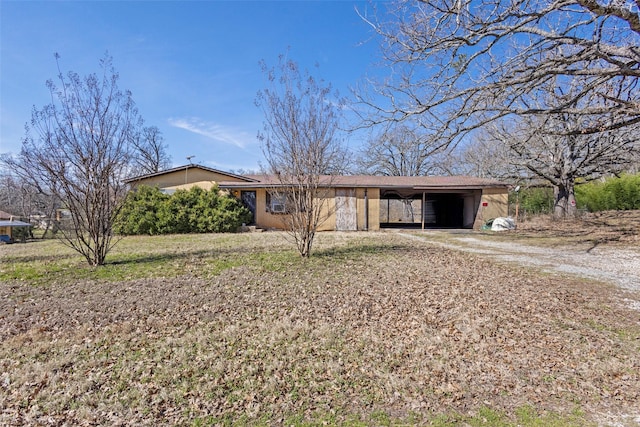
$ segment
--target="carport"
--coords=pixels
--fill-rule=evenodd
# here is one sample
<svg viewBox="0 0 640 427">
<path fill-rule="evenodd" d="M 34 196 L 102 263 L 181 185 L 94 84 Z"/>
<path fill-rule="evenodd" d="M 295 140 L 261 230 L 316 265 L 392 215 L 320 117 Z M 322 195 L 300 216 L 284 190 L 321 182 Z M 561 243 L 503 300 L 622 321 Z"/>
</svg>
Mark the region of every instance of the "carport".
<svg viewBox="0 0 640 427">
<path fill-rule="evenodd" d="M 482 189 L 443 189 L 414 187 L 405 189 L 393 188 L 381 189 L 380 202 L 380 228 L 473 228 L 476 215 L 480 206 L 482 195 Z"/>
</svg>

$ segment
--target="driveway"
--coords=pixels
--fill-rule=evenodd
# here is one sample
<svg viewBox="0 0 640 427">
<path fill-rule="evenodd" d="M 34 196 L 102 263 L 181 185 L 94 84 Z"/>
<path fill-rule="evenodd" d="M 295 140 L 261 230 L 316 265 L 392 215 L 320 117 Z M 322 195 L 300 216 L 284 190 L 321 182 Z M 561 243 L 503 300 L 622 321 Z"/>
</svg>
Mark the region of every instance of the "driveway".
<svg viewBox="0 0 640 427">
<path fill-rule="evenodd" d="M 474 237 L 471 233 L 457 234 L 444 231 L 429 231 L 422 233 L 413 234 L 407 233 L 399 233 L 407 237 L 425 239 L 434 244 L 453 249 L 475 253 L 502 262 L 534 267 L 546 272 L 570 275 L 612 284 L 626 290 L 633 291 L 636 297 L 640 297 L 640 247 L 620 247 L 601 245 L 594 247 L 587 247 L 583 245 L 573 246 L 540 246 L 526 245 L 521 243 L 498 241 Z M 626 299 L 625 301 L 640 311 L 640 301 Z"/>
</svg>

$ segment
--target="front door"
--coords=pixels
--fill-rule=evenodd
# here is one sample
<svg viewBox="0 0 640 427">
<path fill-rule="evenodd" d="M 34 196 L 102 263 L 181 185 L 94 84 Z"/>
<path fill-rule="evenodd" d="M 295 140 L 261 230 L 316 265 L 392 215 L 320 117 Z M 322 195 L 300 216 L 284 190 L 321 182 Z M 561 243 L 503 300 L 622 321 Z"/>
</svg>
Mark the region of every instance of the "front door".
<svg viewBox="0 0 640 427">
<path fill-rule="evenodd" d="M 251 211 L 252 215 L 251 224 L 255 223 L 256 201 L 256 191 L 241 191 L 241 200 L 244 206 Z"/>
</svg>

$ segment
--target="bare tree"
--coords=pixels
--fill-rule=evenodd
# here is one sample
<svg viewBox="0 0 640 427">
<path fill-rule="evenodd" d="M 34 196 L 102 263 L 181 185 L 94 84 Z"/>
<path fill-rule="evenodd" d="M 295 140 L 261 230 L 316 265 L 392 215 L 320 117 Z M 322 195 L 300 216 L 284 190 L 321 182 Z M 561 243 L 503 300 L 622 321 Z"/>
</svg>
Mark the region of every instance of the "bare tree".
<svg viewBox="0 0 640 427">
<path fill-rule="evenodd" d="M 426 135 L 406 125 L 399 125 L 387 130 L 375 138 L 369 140 L 365 145 L 358 160 L 359 166 L 363 173 L 375 175 L 398 176 L 422 176 L 435 174 L 441 172 L 436 155 L 442 151 L 442 144 L 431 135 Z"/>
<path fill-rule="evenodd" d="M 159 128 L 155 126 L 144 127 L 134 140 L 133 144 L 135 149 L 134 164 L 134 169 L 133 174 L 138 175 L 154 173 L 167 169 L 171 166 L 171 158 L 167 151 L 167 146 Z"/>
<path fill-rule="evenodd" d="M 555 200 L 554 213 L 557 218 L 575 217 L 577 211 L 574 192 L 574 188 L 577 182 L 587 182 L 611 174 L 621 173 L 640 161 L 640 145 L 637 140 L 637 127 L 628 126 L 624 130 L 608 131 L 598 133 L 578 135 L 567 131 L 579 127 L 584 117 L 566 114 L 524 117 L 517 122 L 513 121 L 497 124 L 493 128 L 492 134 L 498 141 L 498 145 L 508 148 L 513 163 L 525 168 L 536 178 L 544 180 L 553 186 Z"/>
<path fill-rule="evenodd" d="M 566 130 L 574 134 L 596 133 L 623 128 L 640 122 L 640 97 L 638 81 L 640 74 L 640 22 L 637 0 L 544 0 L 531 2 L 527 0 L 456 0 L 399 0 L 388 6 L 389 18 L 368 21 L 382 38 L 385 61 L 391 70 L 391 76 L 375 86 L 375 95 L 358 92 L 359 100 L 372 108 L 362 117 L 364 127 L 390 121 L 396 122 L 411 118 L 429 129 L 435 129 L 446 142 L 460 141 L 465 134 L 490 122 L 512 114 L 520 115 L 568 113 L 581 116 L 581 128 Z M 571 87 L 571 97 L 557 97 L 552 104 L 541 105 L 536 102 L 539 90 L 551 82 L 562 87 Z M 380 95 L 388 102 L 381 103 Z"/>
<path fill-rule="evenodd" d="M 60 71 L 58 77 L 59 87 L 51 79 L 46 83 L 52 97 L 52 102 L 41 109 L 33 108 L 31 124 L 28 128 L 18 157 L 5 158 L 5 163 L 11 170 L 27 172 L 31 183 L 44 193 L 59 199 L 70 215 L 61 225 L 62 241 L 84 256 L 90 265 L 96 266 L 104 264 L 107 254 L 115 243 L 112 232 L 113 221 L 119 210 L 127 189 L 123 182 L 131 165 L 134 140 L 142 123 L 129 91 L 123 92 L 117 86 L 118 74 L 113 68 L 111 56 L 106 55 L 100 62 L 101 74 L 91 74 L 82 79 L 75 72 L 69 72 L 65 75 Z M 59 69 L 59 56 L 55 54 Z"/>
<path fill-rule="evenodd" d="M 333 175 L 343 172 L 347 158 L 338 136 L 341 101 L 329 85 L 301 71 L 296 63 L 280 55 L 278 67 L 270 68 L 262 61 L 262 68 L 268 80 L 269 86 L 258 93 L 256 103 L 265 113 L 264 130 L 257 135 L 262 142 L 266 163 L 266 172 L 277 176 L 278 184 L 271 189 L 271 196 L 281 199 L 285 211 L 284 220 L 301 256 L 309 258 L 317 228 L 329 215 L 329 193 Z"/>
<path fill-rule="evenodd" d="M 484 128 L 479 132 L 474 133 L 473 137 L 470 141 L 459 145 L 446 156 L 441 166 L 447 170 L 448 174 L 455 175 L 464 175 L 512 181 L 518 181 L 531 179 L 532 175 L 521 163 L 508 144 Z"/>
</svg>

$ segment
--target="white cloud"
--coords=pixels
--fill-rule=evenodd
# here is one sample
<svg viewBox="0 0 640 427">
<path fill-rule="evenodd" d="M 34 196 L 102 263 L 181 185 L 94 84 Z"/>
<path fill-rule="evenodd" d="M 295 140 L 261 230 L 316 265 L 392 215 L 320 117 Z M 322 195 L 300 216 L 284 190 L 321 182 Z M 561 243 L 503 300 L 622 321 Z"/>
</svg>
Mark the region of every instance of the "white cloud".
<svg viewBox="0 0 640 427">
<path fill-rule="evenodd" d="M 215 141 L 233 145 L 243 149 L 249 144 L 252 139 L 247 132 L 218 124 L 201 120 L 197 118 L 169 118 L 168 123 L 172 126 L 178 128 L 206 137 Z"/>
</svg>

